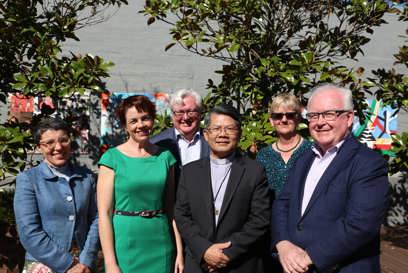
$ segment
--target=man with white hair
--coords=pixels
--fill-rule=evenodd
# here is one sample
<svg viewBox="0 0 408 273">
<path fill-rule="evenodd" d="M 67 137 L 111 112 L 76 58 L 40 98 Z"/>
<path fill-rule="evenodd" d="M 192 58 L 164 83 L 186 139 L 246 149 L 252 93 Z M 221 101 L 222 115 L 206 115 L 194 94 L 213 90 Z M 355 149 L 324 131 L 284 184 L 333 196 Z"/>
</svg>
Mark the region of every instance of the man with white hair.
<svg viewBox="0 0 408 273">
<path fill-rule="evenodd" d="M 200 124 L 202 107 L 202 98 L 197 92 L 191 89 L 182 89 L 175 92 L 170 99 L 170 105 L 172 113 L 172 120 L 174 127 L 167 129 L 155 136 L 151 137 L 151 142 L 158 145 L 166 148 L 170 150 L 177 160 L 178 166 L 175 171 L 176 181 L 178 181 L 181 166 L 185 165 L 190 162 L 200 159 L 209 155 L 209 147 L 203 136 L 203 132 L 200 128 Z"/>
<path fill-rule="evenodd" d="M 282 192 L 274 202 L 272 214 L 272 244 L 276 248 L 278 256 L 285 273 L 320 272 L 356 273 L 377 273 L 381 272 L 379 260 L 380 248 L 379 231 L 388 205 L 389 189 L 386 162 L 381 156 L 356 140 L 352 134 L 351 129 L 354 115 L 351 91 L 334 85 L 324 85 L 314 90 L 309 100 L 307 118 L 309 122 L 309 131 L 315 142 L 312 150 L 300 157 L 290 174 Z"/>
</svg>

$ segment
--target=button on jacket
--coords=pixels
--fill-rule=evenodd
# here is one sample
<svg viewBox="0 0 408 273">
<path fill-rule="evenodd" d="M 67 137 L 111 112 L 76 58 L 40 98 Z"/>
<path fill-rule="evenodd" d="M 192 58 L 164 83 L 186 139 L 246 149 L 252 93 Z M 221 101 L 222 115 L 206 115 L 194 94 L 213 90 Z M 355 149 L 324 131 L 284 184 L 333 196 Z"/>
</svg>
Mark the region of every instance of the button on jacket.
<svg viewBox="0 0 408 273">
<path fill-rule="evenodd" d="M 79 258 L 80 263 L 84 264 L 91 268 L 96 257 L 99 246 L 98 231 L 98 219 L 96 201 L 95 182 L 90 171 L 83 168 L 76 168 L 70 182 L 53 174 L 46 163 L 42 162 L 41 164 L 18 174 L 14 202 L 14 208 L 17 227 L 21 242 L 27 252 L 25 257 L 27 261 L 39 261 L 58 273 L 66 272 L 73 260 L 73 256 L 69 252 L 73 240 L 81 250 Z"/>
</svg>

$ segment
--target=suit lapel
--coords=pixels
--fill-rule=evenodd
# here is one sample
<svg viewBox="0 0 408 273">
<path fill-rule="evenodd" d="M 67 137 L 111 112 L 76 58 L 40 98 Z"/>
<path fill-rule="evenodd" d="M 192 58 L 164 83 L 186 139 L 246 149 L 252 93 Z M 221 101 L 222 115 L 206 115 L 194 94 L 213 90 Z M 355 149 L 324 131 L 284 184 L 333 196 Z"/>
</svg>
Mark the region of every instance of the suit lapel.
<svg viewBox="0 0 408 273">
<path fill-rule="evenodd" d="M 234 194 L 238 186 L 245 171 L 245 165 L 243 162 L 241 155 L 236 155 L 231 167 L 231 172 L 226 189 L 223 200 L 219 218 L 218 219 L 218 225 L 219 227 L 221 221 L 227 210 Z"/>
<path fill-rule="evenodd" d="M 211 179 L 210 161 L 209 158 L 206 158 L 201 160 L 201 166 L 200 164 L 201 169 L 199 173 L 197 173 L 197 177 L 199 190 L 203 199 L 203 203 L 205 207 L 205 211 L 207 212 L 207 215 L 210 219 L 209 223 L 212 223 L 213 227 L 215 227 L 214 210 L 213 199 L 213 195 Z"/>
<path fill-rule="evenodd" d="M 318 198 L 327 187 L 330 183 L 336 177 L 339 172 L 345 168 L 357 151 L 359 147 L 357 141 L 353 137 L 349 136 L 340 148 L 337 154 L 333 160 L 327 168 L 320 179 L 314 191 L 302 217 L 305 217 L 312 207 Z"/>
<path fill-rule="evenodd" d="M 171 137 L 170 136 L 171 142 L 171 149 L 170 151 L 172 152 L 180 166 L 181 166 L 181 158 L 179 149 L 178 144 L 178 140 L 175 131 L 176 130 L 175 128 L 171 128 L 171 133 L 170 131 Z"/>
<path fill-rule="evenodd" d="M 200 158 L 202 158 L 209 157 L 210 153 L 209 151 L 209 147 L 207 142 L 204 137 L 204 134 L 202 129 L 200 129 L 200 143 L 201 141 L 200 150 Z"/>
</svg>

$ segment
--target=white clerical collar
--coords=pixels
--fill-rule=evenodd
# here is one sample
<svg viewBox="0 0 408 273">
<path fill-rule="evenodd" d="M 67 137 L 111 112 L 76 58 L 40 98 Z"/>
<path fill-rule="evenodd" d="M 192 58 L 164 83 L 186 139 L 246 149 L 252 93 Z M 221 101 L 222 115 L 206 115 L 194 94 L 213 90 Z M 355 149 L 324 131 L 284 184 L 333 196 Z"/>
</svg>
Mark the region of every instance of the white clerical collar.
<svg viewBox="0 0 408 273">
<path fill-rule="evenodd" d="M 215 158 L 210 155 L 210 162 L 217 165 L 224 165 L 231 164 L 235 156 L 235 152 L 234 152 L 225 158 Z"/>
</svg>

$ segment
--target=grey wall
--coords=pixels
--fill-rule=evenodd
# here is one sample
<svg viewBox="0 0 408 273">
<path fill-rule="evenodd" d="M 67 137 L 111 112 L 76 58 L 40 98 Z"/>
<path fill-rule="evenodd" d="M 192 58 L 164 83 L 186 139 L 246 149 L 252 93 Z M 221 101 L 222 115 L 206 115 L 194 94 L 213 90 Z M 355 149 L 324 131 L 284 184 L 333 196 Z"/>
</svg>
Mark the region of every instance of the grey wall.
<svg viewBox="0 0 408 273">
<path fill-rule="evenodd" d="M 108 89 L 112 91 L 160 91 L 171 92 L 185 87 L 193 88 L 202 94 L 206 93 L 205 87 L 209 78 L 218 79 L 214 71 L 221 67 L 221 63 L 213 60 L 192 54 L 176 46 L 165 52 L 164 47 L 172 41 L 169 32 L 169 26 L 159 21 L 147 27 L 147 17 L 137 12 L 143 8 L 144 1 L 129 1 L 129 5 L 121 8 L 107 21 L 79 31 L 80 42 L 70 42 L 66 44 L 66 50 L 83 53 L 91 52 L 115 63 L 111 71 L 111 77 L 107 82 Z M 108 13 L 114 13 L 112 8 Z"/>
</svg>

